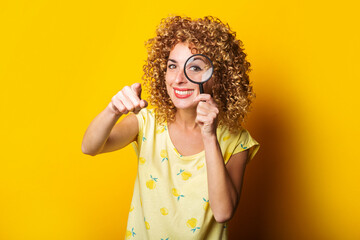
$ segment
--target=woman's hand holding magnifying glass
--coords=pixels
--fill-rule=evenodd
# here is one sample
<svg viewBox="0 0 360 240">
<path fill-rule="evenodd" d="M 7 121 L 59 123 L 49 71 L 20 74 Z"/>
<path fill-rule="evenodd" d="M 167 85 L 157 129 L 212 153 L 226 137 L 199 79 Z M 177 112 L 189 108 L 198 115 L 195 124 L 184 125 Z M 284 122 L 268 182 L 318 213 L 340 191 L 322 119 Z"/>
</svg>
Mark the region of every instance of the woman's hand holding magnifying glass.
<svg viewBox="0 0 360 240">
<path fill-rule="evenodd" d="M 197 116 L 195 120 L 196 123 L 200 126 L 202 135 L 204 137 L 212 137 L 216 135 L 217 123 L 217 117 L 219 113 L 219 111 L 215 102 L 211 96 L 212 95 L 206 94 L 199 94 L 194 100 L 194 102 L 198 102 L 197 108 L 196 113 L 197 111 Z"/>
<path fill-rule="evenodd" d="M 126 86 L 114 96 L 109 104 L 109 108 L 117 115 L 119 115 L 126 114 L 130 112 L 134 112 L 136 114 L 143 108 L 147 107 L 148 103 L 144 100 L 141 99 L 141 84 L 139 83 L 135 83 L 130 86 Z"/>
</svg>

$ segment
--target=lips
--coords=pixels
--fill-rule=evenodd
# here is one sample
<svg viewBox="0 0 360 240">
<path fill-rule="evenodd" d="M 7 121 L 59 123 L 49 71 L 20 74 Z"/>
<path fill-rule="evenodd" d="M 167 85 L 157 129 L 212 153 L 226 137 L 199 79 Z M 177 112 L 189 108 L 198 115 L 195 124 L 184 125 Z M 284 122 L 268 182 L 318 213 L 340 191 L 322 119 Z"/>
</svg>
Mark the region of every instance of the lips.
<svg viewBox="0 0 360 240">
<path fill-rule="evenodd" d="M 194 90 L 192 89 L 184 89 L 174 88 L 174 93 L 177 98 L 181 98 L 181 99 L 190 97 L 193 94 Z"/>
</svg>

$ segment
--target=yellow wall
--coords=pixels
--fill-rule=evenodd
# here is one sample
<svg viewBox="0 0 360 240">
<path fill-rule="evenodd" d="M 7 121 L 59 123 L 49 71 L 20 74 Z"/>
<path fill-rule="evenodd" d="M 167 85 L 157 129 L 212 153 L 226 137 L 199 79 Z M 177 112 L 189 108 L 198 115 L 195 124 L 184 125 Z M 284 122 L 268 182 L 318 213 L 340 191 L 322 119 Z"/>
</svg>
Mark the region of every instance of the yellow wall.
<svg viewBox="0 0 360 240">
<path fill-rule="evenodd" d="M 80 148 L 83 134 L 89 123 L 108 103 L 113 95 L 125 85 L 140 81 L 146 53 L 143 42 L 153 36 L 157 23 L 169 14 L 185 14 L 192 17 L 213 15 L 230 24 L 244 44 L 252 65 L 251 77 L 257 96 L 246 126 L 252 134 L 262 145 L 259 153 L 247 169 L 242 199 L 237 213 L 230 227 L 231 239 L 324 239 L 328 240 L 360 239 L 359 142 L 359 43 L 359 8 L 354 1 L 265 1 L 137 1 L 65 1 L 38 0 L 20 1 L 2 0 L 0 4 L 0 102 L 1 106 L 0 205 L 0 239 L 9 240 L 100 240 L 123 239 L 136 171 L 135 155 L 130 147 L 114 153 L 93 157 L 82 155 Z"/>
</svg>

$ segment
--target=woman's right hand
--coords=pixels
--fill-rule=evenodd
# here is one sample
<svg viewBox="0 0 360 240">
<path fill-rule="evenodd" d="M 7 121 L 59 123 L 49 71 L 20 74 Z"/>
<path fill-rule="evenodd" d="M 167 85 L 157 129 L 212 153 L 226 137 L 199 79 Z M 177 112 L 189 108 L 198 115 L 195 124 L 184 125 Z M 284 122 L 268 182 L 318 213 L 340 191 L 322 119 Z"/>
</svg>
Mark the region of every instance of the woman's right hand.
<svg viewBox="0 0 360 240">
<path fill-rule="evenodd" d="M 136 114 L 143 108 L 147 107 L 148 103 L 144 100 L 141 99 L 141 84 L 139 83 L 135 83 L 130 86 L 126 86 L 114 96 L 108 106 L 115 114 L 115 115 L 119 115 L 126 114 L 130 112 L 134 112 Z"/>
</svg>

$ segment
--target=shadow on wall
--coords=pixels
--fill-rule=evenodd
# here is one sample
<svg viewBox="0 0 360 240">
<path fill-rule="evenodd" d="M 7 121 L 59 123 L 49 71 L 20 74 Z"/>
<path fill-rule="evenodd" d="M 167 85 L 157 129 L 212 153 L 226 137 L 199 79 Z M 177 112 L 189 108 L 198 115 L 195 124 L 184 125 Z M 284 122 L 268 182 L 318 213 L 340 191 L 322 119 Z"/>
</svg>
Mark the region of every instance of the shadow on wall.
<svg viewBox="0 0 360 240">
<path fill-rule="evenodd" d="M 274 239 L 278 240 L 283 239 L 291 231 L 287 222 L 292 221 L 296 202 L 296 181 L 295 177 L 296 173 L 296 160 L 294 154 L 296 151 L 296 141 L 294 129 L 292 125 L 294 124 L 292 113 L 294 106 L 287 106 L 287 101 L 279 101 L 268 99 L 272 97 L 262 95 L 263 99 L 256 98 L 256 104 L 246 125 L 248 129 L 253 129 L 249 132 L 260 144 L 260 149 L 247 167 L 245 174 L 241 199 L 236 214 L 229 223 L 229 240 L 270 240 Z"/>
</svg>

